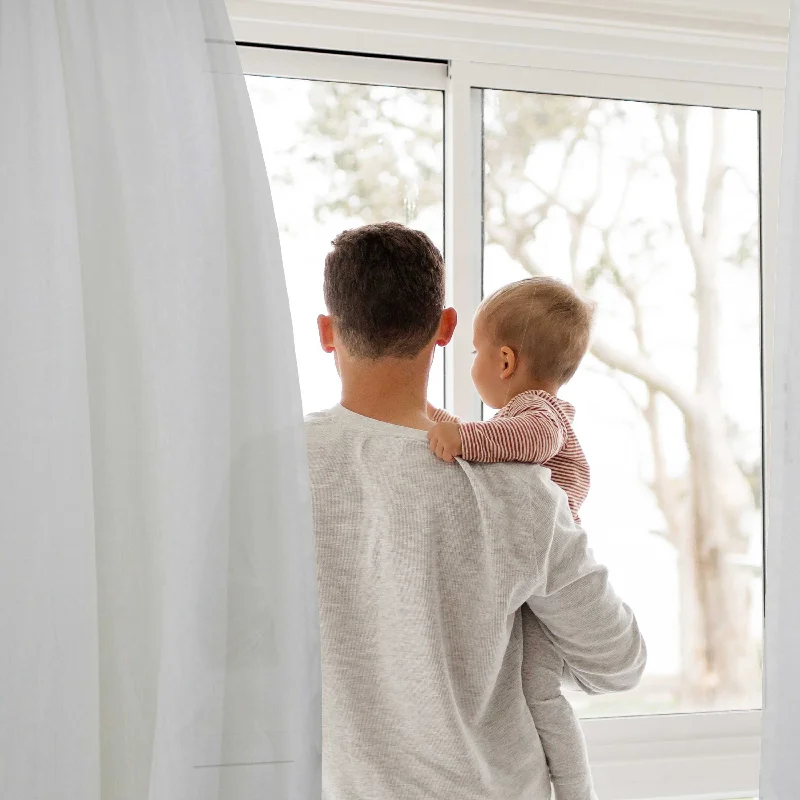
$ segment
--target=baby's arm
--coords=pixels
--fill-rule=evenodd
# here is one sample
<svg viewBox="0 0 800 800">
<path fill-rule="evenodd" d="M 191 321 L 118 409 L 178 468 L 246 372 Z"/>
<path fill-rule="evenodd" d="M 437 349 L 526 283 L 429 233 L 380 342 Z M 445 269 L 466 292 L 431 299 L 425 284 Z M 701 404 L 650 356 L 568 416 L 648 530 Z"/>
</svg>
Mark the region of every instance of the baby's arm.
<svg viewBox="0 0 800 800">
<path fill-rule="evenodd" d="M 550 460 L 564 447 L 567 437 L 567 431 L 562 421 L 549 405 L 542 400 L 533 407 L 515 416 L 500 416 L 484 422 L 459 423 L 463 459 L 470 461 L 491 463 L 513 461 L 541 464 Z"/>
<path fill-rule="evenodd" d="M 540 464 L 548 461 L 562 449 L 566 441 L 567 432 L 563 423 L 549 405 L 542 401 L 516 416 L 500 416 L 488 421 L 463 423 L 453 416 L 428 404 L 429 419 L 437 423 L 428 433 L 431 451 L 444 461 L 453 461 L 454 457 L 460 456 L 468 461 L 489 463 L 515 461 Z"/>
<path fill-rule="evenodd" d="M 458 424 L 460 420 L 455 416 L 450 414 L 443 409 L 438 409 L 429 402 L 427 405 L 428 416 L 434 423 L 448 422 Z"/>
</svg>

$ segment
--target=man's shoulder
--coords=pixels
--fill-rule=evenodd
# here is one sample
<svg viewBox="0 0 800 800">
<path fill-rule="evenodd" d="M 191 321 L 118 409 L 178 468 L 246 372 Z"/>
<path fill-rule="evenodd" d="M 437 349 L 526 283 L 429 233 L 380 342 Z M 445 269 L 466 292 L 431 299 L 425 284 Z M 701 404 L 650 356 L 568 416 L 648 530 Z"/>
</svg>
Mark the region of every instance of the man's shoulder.
<svg viewBox="0 0 800 800">
<path fill-rule="evenodd" d="M 331 409 L 323 411 L 307 414 L 304 418 L 304 424 L 306 435 L 307 446 L 310 450 L 324 448 L 326 443 L 336 437 L 337 432 L 342 430 L 341 419 L 338 419 Z"/>
<path fill-rule="evenodd" d="M 468 484 L 484 510 L 493 514 L 499 510 L 503 516 L 519 516 L 540 515 L 545 509 L 557 507 L 559 491 L 550 479 L 550 470 L 539 465 L 516 462 L 493 463 L 489 464 L 467 462 L 459 459 L 460 471 L 430 455 L 425 441 L 411 440 L 407 442 L 401 437 L 405 444 L 414 445 L 395 452 L 395 456 L 401 455 L 404 463 L 412 461 L 420 480 L 435 481 L 446 495 L 460 487 L 455 496 L 463 497 Z M 371 439 L 374 431 L 357 426 L 348 416 L 341 413 L 335 408 L 306 415 L 305 422 L 307 444 L 313 463 L 326 463 L 334 456 L 339 463 L 347 462 L 349 452 L 355 440 Z M 360 466 L 365 463 L 365 452 L 358 446 Z M 384 444 L 375 451 L 375 456 L 384 459 Z M 386 443 L 385 430 L 375 441 Z"/>
<path fill-rule="evenodd" d="M 551 481 L 549 469 L 540 465 L 517 462 L 489 463 L 491 464 L 460 462 L 474 488 L 487 497 L 495 500 L 499 499 L 510 508 L 517 509 L 521 514 L 531 509 L 531 501 L 538 501 L 534 504 L 541 508 L 541 504 L 554 507 L 558 504 L 559 488 Z"/>
<path fill-rule="evenodd" d="M 304 416 L 304 422 L 308 428 L 311 426 L 329 421 L 333 418 L 333 409 L 325 409 L 327 410 L 309 413 Z"/>
<path fill-rule="evenodd" d="M 342 422 L 342 418 L 335 414 L 335 408 L 322 411 L 310 413 L 304 416 L 304 423 L 307 433 L 319 433 L 326 429 L 334 429 L 342 426 L 336 424 Z"/>
<path fill-rule="evenodd" d="M 539 563 L 541 553 L 547 552 L 556 529 L 563 523 L 569 525 L 573 523 L 566 496 L 550 479 L 550 471 L 541 465 L 513 462 L 486 464 L 462 462 L 462 468 L 471 485 L 471 493 L 475 496 L 484 534 L 500 548 L 510 564 L 516 564 L 523 570 L 529 569 L 531 564 Z"/>
</svg>

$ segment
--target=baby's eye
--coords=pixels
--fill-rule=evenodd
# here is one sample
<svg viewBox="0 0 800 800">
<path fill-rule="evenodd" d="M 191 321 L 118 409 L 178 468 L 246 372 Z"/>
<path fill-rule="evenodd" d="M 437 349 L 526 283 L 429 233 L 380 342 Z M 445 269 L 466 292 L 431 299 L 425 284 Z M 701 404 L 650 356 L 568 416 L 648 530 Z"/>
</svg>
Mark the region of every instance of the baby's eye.
<svg viewBox="0 0 800 800">
<path fill-rule="evenodd" d="M 473 350 L 472 353 L 473 356 L 477 355 L 477 351 L 475 350 Z"/>
</svg>

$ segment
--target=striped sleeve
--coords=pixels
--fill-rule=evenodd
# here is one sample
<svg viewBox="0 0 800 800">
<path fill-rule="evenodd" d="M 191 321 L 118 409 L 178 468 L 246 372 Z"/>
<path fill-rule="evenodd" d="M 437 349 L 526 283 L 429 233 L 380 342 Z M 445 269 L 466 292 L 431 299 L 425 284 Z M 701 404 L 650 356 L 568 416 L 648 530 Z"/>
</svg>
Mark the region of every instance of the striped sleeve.
<svg viewBox="0 0 800 800">
<path fill-rule="evenodd" d="M 562 420 L 548 405 L 542 403 L 518 416 L 499 416 L 489 421 L 460 423 L 463 456 L 464 460 L 485 463 L 515 461 L 540 464 L 548 461 L 561 451 L 567 440 L 568 432 Z"/>
<path fill-rule="evenodd" d="M 430 417 L 431 420 L 436 423 L 448 422 L 453 423 L 459 423 L 459 419 L 442 409 L 434 409 Z"/>
</svg>

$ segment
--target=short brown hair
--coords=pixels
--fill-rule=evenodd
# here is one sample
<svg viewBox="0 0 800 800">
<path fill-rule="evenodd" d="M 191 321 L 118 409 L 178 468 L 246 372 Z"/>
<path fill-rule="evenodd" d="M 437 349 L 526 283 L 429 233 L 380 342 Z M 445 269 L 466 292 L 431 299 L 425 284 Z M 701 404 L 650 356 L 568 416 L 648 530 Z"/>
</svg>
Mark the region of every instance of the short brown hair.
<svg viewBox="0 0 800 800">
<path fill-rule="evenodd" d="M 444 305 L 445 289 L 444 261 L 441 254 L 426 234 L 393 222 L 383 222 L 345 231 L 332 240 L 333 248 L 325 259 L 324 294 L 327 309 L 346 348 L 356 358 L 378 359 L 384 357 L 412 358 L 418 355 L 435 335 Z"/>
<path fill-rule="evenodd" d="M 511 347 L 518 357 L 526 359 L 530 365 L 531 377 L 541 380 L 550 380 L 562 385 L 572 379 L 589 347 L 594 310 L 593 304 L 582 299 L 570 286 L 556 279 L 545 277 L 533 277 L 507 285 L 484 300 L 478 310 L 478 315 L 486 323 L 489 336 L 498 344 Z"/>
</svg>

